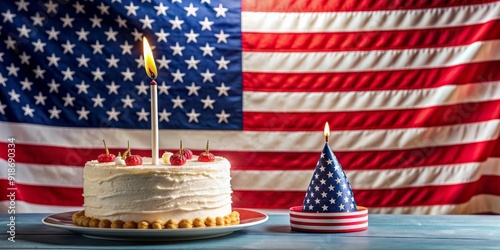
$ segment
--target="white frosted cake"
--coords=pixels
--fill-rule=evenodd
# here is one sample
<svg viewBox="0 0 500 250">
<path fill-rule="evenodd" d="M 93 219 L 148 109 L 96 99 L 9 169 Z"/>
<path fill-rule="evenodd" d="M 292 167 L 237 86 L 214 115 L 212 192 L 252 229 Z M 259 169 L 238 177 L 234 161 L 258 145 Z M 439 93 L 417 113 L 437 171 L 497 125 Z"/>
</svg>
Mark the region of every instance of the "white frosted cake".
<svg viewBox="0 0 500 250">
<path fill-rule="evenodd" d="M 231 225 L 239 223 L 239 214 L 232 211 L 232 207 L 230 179 L 230 164 L 228 160 L 222 157 L 215 157 L 214 162 L 199 162 L 196 155 L 181 166 L 175 166 L 160 160 L 160 165 L 151 165 L 151 158 L 142 158 L 142 164 L 134 166 L 127 166 L 118 158 L 113 162 L 99 162 L 95 160 L 87 162 L 84 169 L 84 206 L 84 210 L 74 214 L 73 220 L 76 225 L 89 227 L 114 228 L 182 228 Z"/>
</svg>

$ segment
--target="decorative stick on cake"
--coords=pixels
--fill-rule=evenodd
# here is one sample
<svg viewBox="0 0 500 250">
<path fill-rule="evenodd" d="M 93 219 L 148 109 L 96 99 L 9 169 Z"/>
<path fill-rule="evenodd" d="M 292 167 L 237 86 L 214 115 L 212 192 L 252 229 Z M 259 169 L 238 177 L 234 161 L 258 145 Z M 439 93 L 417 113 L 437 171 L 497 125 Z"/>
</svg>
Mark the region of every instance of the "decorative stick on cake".
<svg viewBox="0 0 500 250">
<path fill-rule="evenodd" d="M 368 211 L 365 207 L 357 206 L 354 197 L 351 186 L 341 165 L 328 144 L 328 140 L 330 133 L 328 122 L 327 122 L 324 129 L 325 143 L 320 157 L 317 163 L 303 201 L 303 205 L 290 208 L 290 222 L 292 230 L 310 232 L 350 232 L 366 230 L 368 226 Z"/>
<path fill-rule="evenodd" d="M 185 164 L 187 160 L 187 158 L 183 149 L 182 144 L 182 139 L 180 142 L 180 148 L 178 152 L 170 156 L 170 163 L 175 166 L 181 166 Z M 192 158 L 192 153 L 191 156 Z"/>
<path fill-rule="evenodd" d="M 207 140 L 206 148 L 205 152 L 201 153 L 198 158 L 198 161 L 203 162 L 213 162 L 215 160 L 215 156 L 211 153 L 209 151 L 209 140 Z"/>
<path fill-rule="evenodd" d="M 143 161 L 141 156 L 132 154 L 129 141 L 127 141 L 128 147 L 127 151 L 125 151 L 122 157 L 126 158 L 125 159 L 125 165 L 130 166 L 137 166 L 142 165 Z"/>
<path fill-rule="evenodd" d="M 105 149 L 105 154 L 102 154 L 98 156 L 98 162 L 102 163 L 103 162 L 114 162 L 116 157 L 114 154 L 110 154 L 105 141 L 103 138 L 103 142 Z"/>
<path fill-rule="evenodd" d="M 158 75 L 158 74 L 151 48 L 146 37 L 144 35 L 143 42 L 144 64 L 147 75 L 151 78 L 150 86 L 151 98 L 151 139 L 152 161 L 152 165 L 158 165 L 159 159 L 159 154 L 158 121 L 158 115 L 157 92 L 157 83 L 155 79 Z"/>
</svg>

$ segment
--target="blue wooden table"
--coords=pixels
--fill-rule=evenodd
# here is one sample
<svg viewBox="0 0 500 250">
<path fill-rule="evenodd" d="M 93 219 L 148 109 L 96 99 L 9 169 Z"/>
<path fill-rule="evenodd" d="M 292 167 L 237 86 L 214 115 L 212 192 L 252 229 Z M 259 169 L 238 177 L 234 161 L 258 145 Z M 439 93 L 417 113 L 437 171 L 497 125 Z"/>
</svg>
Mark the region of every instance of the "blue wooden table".
<svg viewBox="0 0 500 250">
<path fill-rule="evenodd" d="M 319 234 L 295 232 L 289 230 L 289 217 L 287 213 L 268 213 L 269 218 L 267 222 L 235 232 L 229 235 L 210 239 L 176 242 L 142 242 L 101 240 L 84 237 L 66 230 L 54 228 L 43 225 L 40 221 L 48 214 L 17 214 L 15 224 L 15 242 L 9 241 L 9 228 L 7 224 L 11 222 L 8 214 L 0 214 L 0 248 L 7 249 L 25 248 L 58 249 L 94 248 L 103 249 L 257 249 L 447 249 L 500 249 L 500 217 L 489 215 L 448 215 L 438 216 L 416 215 L 370 215 L 368 230 L 359 232 L 336 234 Z"/>
</svg>

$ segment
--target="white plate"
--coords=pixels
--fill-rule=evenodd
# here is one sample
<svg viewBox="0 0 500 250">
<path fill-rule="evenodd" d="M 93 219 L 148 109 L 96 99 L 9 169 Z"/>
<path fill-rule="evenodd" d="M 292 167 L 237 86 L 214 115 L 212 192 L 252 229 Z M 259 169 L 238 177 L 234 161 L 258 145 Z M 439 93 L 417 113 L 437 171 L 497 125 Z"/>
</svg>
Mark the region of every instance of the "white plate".
<svg viewBox="0 0 500 250">
<path fill-rule="evenodd" d="M 230 234 L 233 232 L 263 223 L 268 220 L 268 216 L 263 213 L 249 209 L 233 208 L 233 211 L 239 212 L 240 216 L 240 224 L 228 226 L 184 229 L 164 229 L 160 230 L 148 229 L 122 229 L 100 228 L 79 227 L 73 224 L 72 220 L 72 216 L 76 211 L 53 214 L 42 219 L 42 223 L 49 226 L 61 229 L 65 229 L 73 232 L 81 234 L 86 237 L 92 238 L 112 240 L 143 241 L 171 241 L 194 240 L 218 237 Z"/>
</svg>

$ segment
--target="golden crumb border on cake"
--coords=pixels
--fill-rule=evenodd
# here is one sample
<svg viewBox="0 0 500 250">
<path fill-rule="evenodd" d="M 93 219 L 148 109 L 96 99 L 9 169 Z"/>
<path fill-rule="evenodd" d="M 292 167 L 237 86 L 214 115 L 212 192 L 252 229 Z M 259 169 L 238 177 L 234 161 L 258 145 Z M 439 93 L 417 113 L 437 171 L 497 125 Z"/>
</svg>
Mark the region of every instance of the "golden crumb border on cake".
<svg viewBox="0 0 500 250">
<path fill-rule="evenodd" d="M 183 219 L 178 222 L 171 219 L 167 221 L 149 221 L 143 220 L 138 222 L 134 221 L 125 221 L 119 220 L 111 221 L 107 219 L 102 220 L 95 218 L 85 216 L 85 210 L 75 212 L 72 216 L 72 221 L 74 225 L 83 227 L 102 228 L 125 229 L 167 229 L 190 228 L 197 228 L 212 227 L 236 225 L 240 224 L 240 215 L 236 210 L 223 217 L 219 216 L 214 218 L 212 217 L 190 219 Z"/>
</svg>

